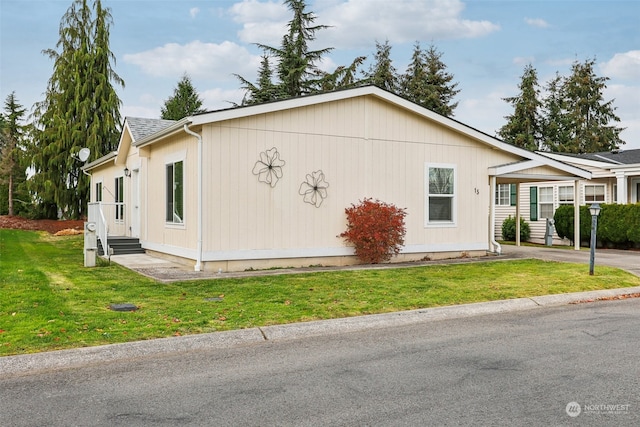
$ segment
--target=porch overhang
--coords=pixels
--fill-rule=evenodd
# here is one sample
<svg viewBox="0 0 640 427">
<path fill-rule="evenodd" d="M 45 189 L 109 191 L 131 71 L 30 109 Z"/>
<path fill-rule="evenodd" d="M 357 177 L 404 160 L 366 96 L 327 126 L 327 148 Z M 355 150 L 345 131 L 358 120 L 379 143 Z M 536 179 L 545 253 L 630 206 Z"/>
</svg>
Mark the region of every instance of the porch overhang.
<svg viewBox="0 0 640 427">
<path fill-rule="evenodd" d="M 592 173 L 583 169 L 557 161 L 544 158 L 545 160 L 529 159 L 507 164 L 490 167 L 488 171 L 490 177 L 496 177 L 502 183 L 530 182 L 553 181 L 566 181 L 580 179 L 585 179 L 590 180 L 592 177 Z"/>
</svg>

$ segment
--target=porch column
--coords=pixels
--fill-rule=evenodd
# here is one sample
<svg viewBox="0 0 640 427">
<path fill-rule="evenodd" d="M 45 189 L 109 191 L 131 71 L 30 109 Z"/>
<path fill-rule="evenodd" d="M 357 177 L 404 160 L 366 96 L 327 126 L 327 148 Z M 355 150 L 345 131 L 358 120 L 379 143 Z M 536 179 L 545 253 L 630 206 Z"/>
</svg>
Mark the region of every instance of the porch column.
<svg viewBox="0 0 640 427">
<path fill-rule="evenodd" d="M 616 171 L 615 174 L 617 182 L 617 199 L 616 204 L 628 204 L 627 195 L 627 179 L 624 171 Z"/>
<path fill-rule="evenodd" d="M 520 222 L 520 185 L 519 181 L 516 185 L 516 210 L 515 214 L 516 220 L 516 234 L 515 238 L 516 246 L 521 246 L 520 235 L 521 231 Z"/>
<path fill-rule="evenodd" d="M 575 179 L 574 184 L 574 250 L 580 250 L 580 214 L 579 191 L 579 187 L 580 181 Z"/>
</svg>

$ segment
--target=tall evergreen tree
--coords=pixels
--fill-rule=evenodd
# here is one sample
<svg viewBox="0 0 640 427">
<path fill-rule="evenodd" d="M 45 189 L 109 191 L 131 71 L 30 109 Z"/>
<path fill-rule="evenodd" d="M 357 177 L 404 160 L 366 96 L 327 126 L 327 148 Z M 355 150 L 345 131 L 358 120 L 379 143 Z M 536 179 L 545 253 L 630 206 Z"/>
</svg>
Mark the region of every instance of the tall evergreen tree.
<svg viewBox="0 0 640 427">
<path fill-rule="evenodd" d="M 613 100 L 604 102 L 603 92 L 609 79 L 605 77 L 597 77 L 594 70 L 595 60 L 585 60 L 584 63 L 573 62 L 571 75 L 564 81 L 563 93 L 565 112 L 570 135 L 569 148 L 571 152 L 580 153 L 585 153 L 615 150 L 625 143 L 620 139 L 619 134 L 624 128 L 617 127 L 612 123 L 621 121 L 615 113 L 616 109 L 613 105 Z"/>
<path fill-rule="evenodd" d="M 369 71 L 365 75 L 365 79 L 366 83 L 371 84 L 394 93 L 398 93 L 399 82 L 399 77 L 390 57 L 391 47 L 388 40 L 387 40 L 382 44 L 376 41 L 376 52 L 374 55 L 374 63 L 370 65 Z"/>
<path fill-rule="evenodd" d="M 332 72 L 319 72 L 320 77 L 317 82 L 314 92 L 322 92 L 355 87 L 363 83 L 357 78 L 359 68 L 366 59 L 366 56 L 361 56 L 354 59 L 354 61 L 348 66 L 339 66 Z"/>
<path fill-rule="evenodd" d="M 278 87 L 273 83 L 272 78 L 273 73 L 268 54 L 263 54 L 259 70 L 258 71 L 258 78 L 256 84 L 251 83 L 243 77 L 237 74 L 234 74 L 240 81 L 242 85 L 241 89 L 245 90 L 245 95 L 242 102 L 242 105 L 248 105 L 269 102 L 277 99 L 278 95 Z"/>
<path fill-rule="evenodd" d="M 161 118 L 167 120 L 179 120 L 190 115 L 204 112 L 205 110 L 201 108 L 203 103 L 192 83 L 188 75 L 185 73 L 174 90 L 173 96 L 166 100 L 161 110 Z"/>
<path fill-rule="evenodd" d="M 453 102 L 453 98 L 461 91 L 457 87 L 459 83 L 453 83 L 454 76 L 446 71 L 447 67 L 441 59 L 443 53 L 438 51 L 432 43 L 426 53 L 426 60 L 427 82 L 431 90 L 431 97 L 427 99 L 429 101 L 425 106 L 442 115 L 452 117 L 453 113 L 459 102 Z"/>
<path fill-rule="evenodd" d="M 453 112 L 459 103 L 451 101 L 459 91 L 456 83 L 452 83 L 453 75 L 446 71 L 446 66 L 441 59 L 442 53 L 432 44 L 426 52 L 422 50 L 418 41 L 414 47 L 411 61 L 405 73 L 400 79 L 400 94 L 413 102 L 445 116 L 453 116 Z"/>
<path fill-rule="evenodd" d="M 507 123 L 498 131 L 498 135 L 505 141 L 519 147 L 534 151 L 540 149 L 542 145 L 542 135 L 540 109 L 542 108 L 542 104 L 539 99 L 540 93 L 538 82 L 537 73 L 534 67 L 530 63 L 525 68 L 519 86 L 520 92 L 517 96 L 504 98 L 503 100 L 511 104 L 514 110 L 512 114 L 506 117 Z"/>
<path fill-rule="evenodd" d="M 294 15 L 287 25 L 288 31 L 283 37 L 281 46 L 277 48 L 261 44 L 257 44 L 277 59 L 277 76 L 279 80 L 278 91 L 278 99 L 294 97 L 310 93 L 314 84 L 313 78 L 317 73 L 317 63 L 321 60 L 322 56 L 330 52 L 333 48 L 327 48 L 316 50 L 309 50 L 309 43 L 315 40 L 315 32 L 328 27 L 324 25 L 314 25 L 316 17 L 313 13 L 306 11 L 306 4 L 304 0 L 284 0 L 284 3 Z"/>
<path fill-rule="evenodd" d="M 18 188 L 23 187 L 26 177 L 25 140 L 26 126 L 22 124 L 26 110 L 18 101 L 15 96 L 15 92 L 13 92 L 6 97 L 4 109 L 5 113 L 0 115 L 0 188 L 2 188 L 2 194 L 0 198 L 3 202 L 0 208 L 4 212 L 4 200 L 6 200 L 6 213 L 13 216 L 17 211 L 14 207 L 14 201 L 18 192 Z"/>
<path fill-rule="evenodd" d="M 59 209 L 65 217 L 78 218 L 84 215 L 89 195 L 89 179 L 80 172 L 81 164 L 71 156 L 84 147 L 91 149 L 92 160 L 116 149 L 120 133 L 119 129 L 121 118 L 119 110 L 121 104 L 113 84 L 124 87 L 124 82 L 115 72 L 112 66 L 116 59 L 109 47 L 109 31 L 112 20 L 109 8 L 103 8 L 100 0 L 94 0 L 92 8 L 86 0 L 75 0 L 62 18 L 59 31 L 59 40 L 56 46 L 58 50 L 50 49 L 44 51 L 54 62 L 54 69 L 45 94 L 45 100 L 36 104 L 35 123 L 33 167 L 36 173 L 33 179 L 33 189 L 44 210 L 43 215 L 54 216 Z"/>
<path fill-rule="evenodd" d="M 542 125 L 541 132 L 542 136 L 541 147 L 545 151 L 570 153 L 575 151 L 570 148 L 571 140 L 569 130 L 569 126 L 565 112 L 565 102 L 563 92 L 563 77 L 556 73 L 555 77 L 548 82 L 545 88 L 547 94 L 543 101 L 543 106 Z"/>
</svg>

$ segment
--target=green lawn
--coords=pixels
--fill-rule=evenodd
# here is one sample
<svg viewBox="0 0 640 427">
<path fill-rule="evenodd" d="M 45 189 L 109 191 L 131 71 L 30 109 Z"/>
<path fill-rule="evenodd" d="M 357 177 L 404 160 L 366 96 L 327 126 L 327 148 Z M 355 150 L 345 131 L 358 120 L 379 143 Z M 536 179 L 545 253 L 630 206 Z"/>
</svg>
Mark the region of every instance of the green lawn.
<svg viewBox="0 0 640 427">
<path fill-rule="evenodd" d="M 90 268 L 83 268 L 82 236 L 55 237 L 44 233 L 0 229 L 0 355 L 17 354 L 251 327 L 493 300 L 640 285 L 640 278 L 620 270 L 598 266 L 595 276 L 589 276 L 587 266 L 527 260 L 485 262 L 464 264 L 377 270 L 345 271 L 272 276 L 238 279 L 217 279 L 166 284 L 159 283 L 114 264 Z M 108 309 L 112 303 L 132 303 L 140 308 L 134 312 L 118 312 Z M 207 301 L 218 297 L 222 301 Z"/>
</svg>

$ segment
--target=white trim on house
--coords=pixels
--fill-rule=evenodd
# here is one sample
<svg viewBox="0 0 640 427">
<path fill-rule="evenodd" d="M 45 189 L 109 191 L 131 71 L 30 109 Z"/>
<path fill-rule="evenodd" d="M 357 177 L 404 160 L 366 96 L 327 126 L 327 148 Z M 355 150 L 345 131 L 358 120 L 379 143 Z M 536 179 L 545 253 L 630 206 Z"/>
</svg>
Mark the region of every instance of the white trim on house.
<svg viewBox="0 0 640 427">
<path fill-rule="evenodd" d="M 235 261 L 258 260 L 292 258 L 307 258 L 330 257 L 353 256 L 354 252 L 353 247 L 329 247 L 325 248 L 310 248 L 258 250 L 212 251 L 205 251 L 202 255 L 202 262 L 223 261 Z M 416 254 L 440 252 L 483 251 L 489 250 L 487 242 L 477 242 L 461 244 L 443 244 L 409 245 L 402 248 L 400 254 Z M 190 249 L 144 241 L 141 242 L 142 248 L 187 259 L 194 260 L 197 253 L 197 249 Z"/>
</svg>

